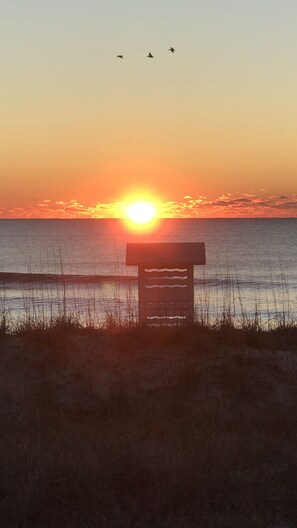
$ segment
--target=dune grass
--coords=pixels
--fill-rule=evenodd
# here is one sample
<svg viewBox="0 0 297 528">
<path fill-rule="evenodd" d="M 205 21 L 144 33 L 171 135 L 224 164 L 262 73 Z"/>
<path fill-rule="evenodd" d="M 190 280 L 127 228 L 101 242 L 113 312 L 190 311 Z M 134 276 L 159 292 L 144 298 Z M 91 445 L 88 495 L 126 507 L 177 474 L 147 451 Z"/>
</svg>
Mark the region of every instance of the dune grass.
<svg viewBox="0 0 297 528">
<path fill-rule="evenodd" d="M 296 525 L 297 425 L 296 405 L 297 399 L 297 328 L 279 328 L 272 331 L 244 330 L 225 326 L 210 328 L 195 325 L 190 328 L 148 328 L 111 326 L 105 329 L 81 328 L 71 322 L 61 321 L 49 328 L 23 328 L 13 334 L 0 335 L 0 457 L 0 516 L 2 528 L 81 528 L 110 527 L 169 528 L 292 527 Z"/>
<path fill-rule="evenodd" d="M 90 285 L 83 306 L 77 293 L 75 302 L 69 302 L 68 282 L 59 279 L 58 297 L 54 300 L 46 284 L 37 290 L 34 283 L 23 291 L 23 312 L 17 319 L 12 312 L 8 292 L 2 281 L 0 299 L 0 490 L 0 526 L 4 528 L 164 528 L 222 528 L 239 527 L 288 528 L 296 526 L 297 422 L 297 327 L 284 283 L 280 293 L 267 307 L 264 321 L 262 299 L 255 297 L 254 311 L 247 310 L 238 282 L 229 280 L 216 292 L 220 298 L 215 312 L 210 311 L 212 302 L 207 284 L 199 289 L 194 324 L 183 327 L 140 327 L 137 321 L 137 305 L 133 288 L 128 284 L 123 300 L 116 286 L 112 303 Z M 46 310 L 42 297 L 48 301 Z"/>
<path fill-rule="evenodd" d="M 101 283 L 95 280 L 88 283 L 81 278 L 77 282 L 69 281 L 69 277 L 62 274 L 51 277 L 49 282 L 42 282 L 39 275 L 30 274 L 30 280 L 20 284 L 17 302 L 10 295 L 11 284 L 6 284 L 4 279 L 0 276 L 0 333 L 16 333 L 23 330 L 49 329 L 60 325 L 93 328 L 138 326 L 138 304 L 136 284 L 132 277 L 126 277 L 122 282 L 119 276 L 110 289 L 108 298 Z M 262 299 L 260 291 L 250 291 L 248 300 L 244 295 L 239 282 L 230 274 L 223 280 L 219 280 L 217 286 L 211 288 L 207 281 L 203 279 L 196 292 L 194 321 L 196 325 L 209 328 L 232 327 L 244 330 L 271 330 L 296 327 L 296 302 L 294 290 L 289 290 L 285 273 L 277 288 L 271 287 L 271 290 L 265 290 L 266 295 L 270 291 L 270 299 Z M 15 304 L 19 305 L 16 312 Z M 166 322 L 170 325 L 170 319 Z"/>
</svg>

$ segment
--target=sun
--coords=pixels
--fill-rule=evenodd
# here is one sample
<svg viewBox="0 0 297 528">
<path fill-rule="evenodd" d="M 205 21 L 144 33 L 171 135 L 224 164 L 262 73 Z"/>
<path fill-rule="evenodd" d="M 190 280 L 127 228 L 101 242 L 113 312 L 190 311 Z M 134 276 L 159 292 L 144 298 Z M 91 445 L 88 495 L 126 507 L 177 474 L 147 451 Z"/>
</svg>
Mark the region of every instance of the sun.
<svg viewBox="0 0 297 528">
<path fill-rule="evenodd" d="M 138 201 L 127 206 L 127 215 L 128 219 L 137 224 L 141 225 L 146 224 L 150 222 L 155 218 L 156 214 L 156 209 L 153 203 L 145 201 Z"/>
<path fill-rule="evenodd" d="M 129 229 L 139 231 L 146 231 L 150 230 L 156 226 L 158 213 L 157 212 L 157 203 L 150 199 L 142 198 L 132 198 L 124 200 L 123 215 L 124 219 L 126 220 L 126 224 Z"/>
</svg>

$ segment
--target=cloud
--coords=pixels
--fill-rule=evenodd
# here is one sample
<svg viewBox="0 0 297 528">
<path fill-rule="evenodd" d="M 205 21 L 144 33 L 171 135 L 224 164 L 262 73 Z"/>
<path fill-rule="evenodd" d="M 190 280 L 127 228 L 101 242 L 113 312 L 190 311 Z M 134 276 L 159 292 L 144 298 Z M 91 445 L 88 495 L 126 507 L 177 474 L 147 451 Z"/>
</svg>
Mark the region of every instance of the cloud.
<svg viewBox="0 0 297 528">
<path fill-rule="evenodd" d="M 194 196 L 187 194 L 180 200 L 163 202 L 159 204 L 159 212 L 161 217 L 182 217 L 186 218 L 197 217 L 276 217 L 297 217 L 297 195 L 295 194 L 289 196 L 277 195 L 258 196 L 254 194 L 236 194 L 228 193 L 211 200 L 204 196 Z M 84 204 L 74 198 L 68 201 L 61 200 L 53 201 L 46 199 L 42 199 L 37 204 L 30 207 L 7 209 L 0 209 L 1 217 L 10 218 L 109 218 L 122 216 L 123 202 L 99 202 L 89 205 Z"/>
</svg>

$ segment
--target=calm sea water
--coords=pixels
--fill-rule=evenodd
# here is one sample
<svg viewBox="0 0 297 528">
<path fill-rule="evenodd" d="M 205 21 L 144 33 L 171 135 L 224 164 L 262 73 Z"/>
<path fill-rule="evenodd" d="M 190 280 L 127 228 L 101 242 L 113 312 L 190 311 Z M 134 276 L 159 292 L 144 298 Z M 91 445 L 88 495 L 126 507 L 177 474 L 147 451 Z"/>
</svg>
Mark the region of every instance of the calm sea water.
<svg viewBox="0 0 297 528">
<path fill-rule="evenodd" d="M 176 242 L 180 241 L 206 242 L 206 266 L 196 266 L 195 271 L 195 302 L 197 310 L 214 318 L 219 316 L 222 310 L 231 309 L 235 317 L 240 318 L 243 312 L 254 314 L 256 309 L 264 320 L 276 318 L 285 311 L 290 318 L 297 318 L 297 219 L 163 219 L 154 231 L 143 234 L 130 232 L 121 220 L 109 219 L 88 220 L 0 220 L 0 304 L 15 317 L 20 317 L 34 306 L 35 313 L 44 315 L 44 312 L 60 310 L 66 293 L 68 306 L 73 310 L 90 313 L 91 308 L 98 318 L 104 313 L 124 312 L 129 296 L 129 310 L 137 311 L 137 269 L 125 266 L 126 242 Z M 24 274 L 52 274 L 85 275 L 85 281 L 67 279 L 67 290 L 62 283 L 43 281 L 28 283 L 25 276 L 16 276 L 11 273 Z M 102 276 L 102 280 L 93 281 L 96 275 Z"/>
</svg>

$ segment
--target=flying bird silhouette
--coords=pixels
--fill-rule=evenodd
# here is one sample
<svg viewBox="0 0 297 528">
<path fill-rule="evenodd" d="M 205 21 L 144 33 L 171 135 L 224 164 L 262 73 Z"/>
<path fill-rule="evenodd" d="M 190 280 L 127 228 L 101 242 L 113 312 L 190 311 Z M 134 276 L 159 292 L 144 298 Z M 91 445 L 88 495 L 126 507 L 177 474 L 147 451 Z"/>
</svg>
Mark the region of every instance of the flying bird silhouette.
<svg viewBox="0 0 297 528">
<path fill-rule="evenodd" d="M 118 57 L 117 58 L 123 59 L 124 56 L 120 54 L 116 56 Z"/>
<path fill-rule="evenodd" d="M 146 56 L 149 58 L 154 58 L 154 57 L 150 51 L 149 54 Z"/>
<path fill-rule="evenodd" d="M 167 50 L 170 51 L 173 53 L 175 52 L 175 48 L 171 47 Z"/>
</svg>

